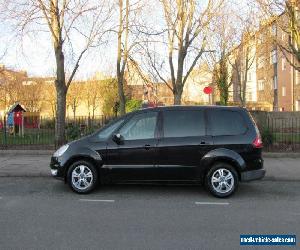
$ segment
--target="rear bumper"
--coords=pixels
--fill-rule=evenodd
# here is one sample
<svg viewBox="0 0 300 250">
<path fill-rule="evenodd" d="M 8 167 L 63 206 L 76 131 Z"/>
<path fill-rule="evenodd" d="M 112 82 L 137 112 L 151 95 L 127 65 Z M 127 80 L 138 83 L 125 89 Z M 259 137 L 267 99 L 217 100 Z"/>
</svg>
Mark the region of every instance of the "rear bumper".
<svg viewBox="0 0 300 250">
<path fill-rule="evenodd" d="M 256 180 L 262 179 L 265 175 L 266 171 L 265 169 L 257 169 L 259 170 L 254 170 L 242 172 L 241 175 L 241 181 L 244 182 Z"/>
</svg>

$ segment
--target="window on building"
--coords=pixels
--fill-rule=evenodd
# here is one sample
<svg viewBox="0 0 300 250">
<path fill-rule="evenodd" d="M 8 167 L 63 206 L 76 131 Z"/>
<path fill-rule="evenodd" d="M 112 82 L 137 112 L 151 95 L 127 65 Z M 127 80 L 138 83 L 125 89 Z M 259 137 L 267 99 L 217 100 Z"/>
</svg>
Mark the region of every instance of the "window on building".
<svg viewBox="0 0 300 250">
<path fill-rule="evenodd" d="M 275 91 L 278 87 L 277 78 L 276 74 L 273 78 L 273 89 L 275 89 Z"/>
<path fill-rule="evenodd" d="M 257 63 L 258 65 L 257 66 L 259 69 L 263 67 L 264 67 L 264 60 L 265 60 L 263 56 L 259 57 L 258 58 L 258 62 Z"/>
<path fill-rule="evenodd" d="M 252 72 L 248 72 L 248 81 L 252 81 Z"/>
<path fill-rule="evenodd" d="M 296 71 L 296 85 L 300 84 L 300 72 L 296 70 L 295 73 Z"/>
<path fill-rule="evenodd" d="M 258 90 L 260 91 L 264 90 L 264 80 L 258 80 Z"/>
<path fill-rule="evenodd" d="M 300 22 L 300 17 L 299 12 L 300 14 L 299 9 L 300 8 L 296 7 L 295 15 L 295 19 L 298 21 L 296 22 Z"/>
<path fill-rule="evenodd" d="M 295 109 L 296 111 L 300 111 L 300 100 L 297 100 L 295 104 L 296 105 Z"/>
<path fill-rule="evenodd" d="M 282 59 L 282 71 L 286 70 L 286 59 L 284 56 Z"/>
<path fill-rule="evenodd" d="M 284 85 L 282 88 L 282 96 L 285 97 L 286 95 L 286 87 Z"/>
<path fill-rule="evenodd" d="M 270 57 L 270 64 L 278 63 L 277 62 L 277 50 L 273 50 L 272 52 L 271 50 Z"/>
<path fill-rule="evenodd" d="M 277 30 L 277 28 L 275 23 L 273 23 L 271 27 L 271 32 L 272 36 L 276 36 Z"/>
<path fill-rule="evenodd" d="M 257 43 L 260 44 L 262 43 L 263 39 L 263 35 L 261 34 L 258 35 Z"/>
<path fill-rule="evenodd" d="M 286 35 L 285 31 L 282 31 L 281 37 L 282 41 L 285 41 L 286 39 Z"/>
<path fill-rule="evenodd" d="M 248 95 L 248 101 L 253 101 L 252 94 L 252 92 L 249 92 Z"/>
</svg>

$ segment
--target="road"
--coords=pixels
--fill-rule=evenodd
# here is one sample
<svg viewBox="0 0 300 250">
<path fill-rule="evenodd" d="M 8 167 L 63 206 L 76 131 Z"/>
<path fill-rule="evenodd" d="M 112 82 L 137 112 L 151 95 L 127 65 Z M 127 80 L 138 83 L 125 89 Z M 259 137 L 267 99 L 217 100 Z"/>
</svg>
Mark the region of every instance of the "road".
<svg viewBox="0 0 300 250">
<path fill-rule="evenodd" d="M 89 195 L 79 195 L 70 191 L 68 186 L 57 180 L 46 177 L 0 177 L 0 246 L 1 250 L 10 249 L 179 249 L 240 249 L 239 240 L 240 234 L 296 234 L 298 238 L 298 247 L 300 234 L 300 182 L 294 181 L 259 181 L 240 185 L 238 192 L 232 197 L 228 199 L 218 199 L 211 196 L 198 186 L 107 185 L 99 188 Z M 272 249 L 260 247 L 258 249 Z"/>
</svg>

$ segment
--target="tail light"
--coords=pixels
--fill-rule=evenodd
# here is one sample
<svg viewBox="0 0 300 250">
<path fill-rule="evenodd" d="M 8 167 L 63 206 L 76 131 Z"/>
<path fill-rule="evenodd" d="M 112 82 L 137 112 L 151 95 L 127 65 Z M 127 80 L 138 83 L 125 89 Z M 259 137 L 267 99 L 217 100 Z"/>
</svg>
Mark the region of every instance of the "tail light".
<svg viewBox="0 0 300 250">
<path fill-rule="evenodd" d="M 262 148 L 263 146 L 262 140 L 260 136 L 257 136 L 253 142 L 252 144 L 254 148 Z"/>
</svg>

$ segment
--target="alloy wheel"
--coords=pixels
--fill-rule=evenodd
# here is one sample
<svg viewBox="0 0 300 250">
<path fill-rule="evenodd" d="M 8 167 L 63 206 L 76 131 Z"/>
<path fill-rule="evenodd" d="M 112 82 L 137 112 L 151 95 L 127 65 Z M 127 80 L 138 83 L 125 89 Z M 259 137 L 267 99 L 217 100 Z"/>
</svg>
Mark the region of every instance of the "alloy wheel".
<svg viewBox="0 0 300 250">
<path fill-rule="evenodd" d="M 73 169 L 71 177 L 72 179 L 72 183 L 77 189 L 82 190 L 88 189 L 93 183 L 93 174 L 90 168 L 84 165 L 79 165 Z"/>
<path fill-rule="evenodd" d="M 219 193 L 223 193 L 222 194 L 230 192 L 234 187 L 234 179 L 233 175 L 230 170 L 224 168 L 220 168 L 216 170 L 215 170 L 211 177 L 211 183 L 214 190 Z"/>
</svg>

